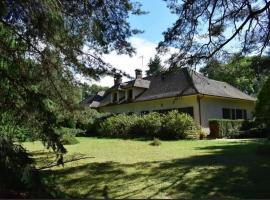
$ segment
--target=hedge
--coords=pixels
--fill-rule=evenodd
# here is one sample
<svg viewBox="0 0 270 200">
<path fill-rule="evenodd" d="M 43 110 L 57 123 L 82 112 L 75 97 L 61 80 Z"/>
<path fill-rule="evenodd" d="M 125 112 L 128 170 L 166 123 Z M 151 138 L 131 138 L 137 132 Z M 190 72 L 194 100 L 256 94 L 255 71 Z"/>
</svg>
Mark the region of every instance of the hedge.
<svg viewBox="0 0 270 200">
<path fill-rule="evenodd" d="M 192 139 L 197 138 L 197 128 L 192 117 L 186 114 L 180 113 L 176 111 L 172 111 L 166 114 L 161 114 L 154 112 L 144 115 L 143 116 L 134 114 L 132 115 L 121 114 L 109 117 L 103 121 L 100 125 L 99 134 L 100 136 L 111 137 L 131 138 L 138 137 L 150 138 L 171 139 Z"/>
<path fill-rule="evenodd" d="M 209 119 L 210 137 L 215 138 L 223 138 L 227 137 L 230 138 L 234 136 L 239 135 L 239 131 L 241 128 L 244 121 L 245 120 L 239 120 L 221 119 Z"/>
</svg>

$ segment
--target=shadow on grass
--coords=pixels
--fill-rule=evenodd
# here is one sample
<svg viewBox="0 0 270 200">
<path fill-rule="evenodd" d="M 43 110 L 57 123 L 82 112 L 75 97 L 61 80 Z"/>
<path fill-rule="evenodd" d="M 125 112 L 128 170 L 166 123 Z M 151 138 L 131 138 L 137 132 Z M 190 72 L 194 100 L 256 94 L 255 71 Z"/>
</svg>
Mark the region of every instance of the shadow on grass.
<svg viewBox="0 0 270 200">
<path fill-rule="evenodd" d="M 104 187 L 108 188 L 108 193 L 110 198 L 231 198 L 270 198 L 270 155 L 259 155 L 255 153 L 258 146 L 263 145 L 258 141 L 243 142 L 239 142 L 227 145 L 202 147 L 203 154 L 191 157 L 166 161 L 148 162 L 143 162 L 131 164 L 123 164 L 114 162 L 94 163 L 90 163 L 79 166 L 52 171 L 44 171 L 45 174 L 49 174 L 55 176 L 55 187 L 62 191 L 62 197 L 85 198 L 102 198 Z"/>
</svg>

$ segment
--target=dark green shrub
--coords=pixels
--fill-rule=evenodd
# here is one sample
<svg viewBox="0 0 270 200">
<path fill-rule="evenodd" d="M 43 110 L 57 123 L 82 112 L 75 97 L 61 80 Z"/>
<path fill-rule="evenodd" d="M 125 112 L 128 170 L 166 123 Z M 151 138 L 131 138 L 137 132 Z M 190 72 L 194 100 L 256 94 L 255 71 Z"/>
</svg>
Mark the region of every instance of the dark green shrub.
<svg viewBox="0 0 270 200">
<path fill-rule="evenodd" d="M 239 138 L 237 139 L 244 138 L 265 138 L 268 136 L 268 132 L 266 128 L 261 127 L 256 121 L 249 120 L 251 121 L 245 120 L 237 120 L 217 119 L 211 119 L 213 120 L 209 120 L 210 136 L 210 137 L 215 138 L 225 138 L 223 137 L 230 138 Z"/>
<path fill-rule="evenodd" d="M 102 136 L 101 125 L 102 121 L 103 122 L 108 118 L 112 116 L 111 114 L 105 113 L 100 113 L 98 117 L 95 118 L 87 124 L 86 132 L 85 132 L 84 136 Z"/>
<path fill-rule="evenodd" d="M 72 117 L 66 117 L 68 118 L 64 118 L 62 122 L 60 124 L 61 126 L 69 128 L 76 128 L 76 123 L 74 118 Z"/>
<path fill-rule="evenodd" d="M 76 125 L 76 129 L 77 128 L 84 130 L 87 130 L 90 125 L 94 123 L 94 120 L 100 117 L 102 115 L 97 111 L 88 107 L 84 107 L 82 110 L 78 110 L 74 112 L 74 117 Z"/>
<path fill-rule="evenodd" d="M 136 122 L 136 121 L 138 118 L 138 116 L 136 115 L 132 115 L 120 114 L 118 115 L 112 116 L 108 118 L 100 124 L 100 134 L 104 136 L 115 137 L 130 137 L 130 135 L 132 128 Z"/>
<path fill-rule="evenodd" d="M 270 92 L 270 75 L 267 80 L 263 86 L 257 98 L 255 113 L 256 121 L 260 124 L 266 127 L 266 128 L 270 128 L 270 100 L 269 96 Z"/>
<path fill-rule="evenodd" d="M 141 136 L 149 138 L 158 137 L 161 131 L 162 123 L 162 117 L 163 115 L 156 112 L 153 112 L 142 116 L 138 116 L 135 118 L 134 119 L 134 123 L 132 127 L 131 128 L 131 135 L 134 136 Z"/>
<path fill-rule="evenodd" d="M 256 153 L 259 155 L 269 156 L 270 154 L 270 144 L 261 144 L 263 145 L 259 145 L 257 148 Z"/>
<path fill-rule="evenodd" d="M 108 118 L 101 123 L 99 132 L 100 136 L 119 137 L 140 137 L 151 138 L 156 137 L 164 139 L 193 139 L 197 138 L 197 129 L 195 125 L 194 121 L 190 115 L 178 113 L 177 111 L 173 111 L 166 114 L 161 114 L 153 112 L 142 116 L 133 114 L 133 115 L 120 114 Z"/>
<path fill-rule="evenodd" d="M 58 129 L 57 130 L 58 134 L 61 136 L 60 139 L 61 143 L 65 145 L 70 145 L 79 143 L 79 142 L 76 138 L 75 136 L 83 131 L 79 129 L 73 129 L 62 127 Z"/>
<path fill-rule="evenodd" d="M 71 145 L 79 143 L 79 142 L 76 138 L 75 136 L 67 134 L 63 134 L 65 135 L 62 135 L 60 141 L 61 141 L 63 145 Z"/>
<path fill-rule="evenodd" d="M 155 139 L 150 143 L 150 145 L 155 146 L 160 146 L 161 145 L 161 141 L 157 138 L 153 138 Z"/>
<path fill-rule="evenodd" d="M 163 123 L 160 138 L 165 139 L 181 139 L 196 138 L 196 126 L 193 119 L 190 115 L 183 113 L 179 113 L 175 110 L 170 112 L 163 116 L 162 123 Z"/>
<path fill-rule="evenodd" d="M 231 138 L 236 136 L 240 134 L 240 130 L 244 121 L 245 120 L 238 120 L 220 119 L 210 119 L 209 122 L 210 133 L 210 137 L 215 138 L 224 138 L 226 137 Z"/>
</svg>

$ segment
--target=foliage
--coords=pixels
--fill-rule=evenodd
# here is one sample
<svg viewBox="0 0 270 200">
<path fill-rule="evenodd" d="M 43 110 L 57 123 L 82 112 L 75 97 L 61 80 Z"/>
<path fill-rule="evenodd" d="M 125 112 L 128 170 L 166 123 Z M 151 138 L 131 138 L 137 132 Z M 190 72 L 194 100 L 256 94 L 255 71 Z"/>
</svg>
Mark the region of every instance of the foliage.
<svg viewBox="0 0 270 200">
<path fill-rule="evenodd" d="M 259 155 L 266 156 L 268 157 L 270 154 L 270 145 L 268 144 L 262 144 L 258 146 L 257 149 L 256 153 Z"/>
<path fill-rule="evenodd" d="M 12 140 L 6 136 L 1 136 L 0 139 L 0 175 L 1 173 L 0 180 L 1 188 L 12 188 L 20 190 L 25 189 L 31 185 L 30 177 L 26 175 L 32 172 L 33 170 L 32 166 L 33 162 L 33 160 L 29 158 L 29 155 L 26 151 L 20 144 L 14 144 Z"/>
<path fill-rule="evenodd" d="M 100 124 L 100 135 L 104 136 L 117 137 L 141 137 L 150 138 L 157 137 L 163 139 L 181 139 L 196 138 L 197 130 L 193 119 L 189 115 L 185 114 L 178 113 L 177 111 L 172 111 L 167 114 L 161 114 L 153 112 L 142 116 L 133 114 L 133 115 L 120 114 L 108 118 Z"/>
<path fill-rule="evenodd" d="M 93 94 L 95 94 L 100 91 L 107 91 L 105 90 L 109 89 L 109 87 L 105 87 L 95 84 L 89 85 L 85 83 L 81 84 L 80 86 L 82 93 L 82 99 L 84 99 L 90 95 Z"/>
<path fill-rule="evenodd" d="M 196 127 L 193 119 L 190 115 L 183 113 L 178 113 L 175 109 L 175 111 L 168 112 L 164 117 L 162 121 L 163 124 L 162 129 L 161 137 L 159 138 L 166 139 L 183 139 L 191 137 L 189 136 L 193 137 L 194 136 L 194 132 L 192 131 L 196 131 Z"/>
<path fill-rule="evenodd" d="M 269 96 L 270 92 L 270 75 L 267 80 L 261 90 L 258 96 L 256 105 L 255 112 L 256 121 L 260 124 L 264 125 L 265 126 L 269 129 L 270 127 L 270 100 Z"/>
<path fill-rule="evenodd" d="M 210 78 L 215 80 L 224 81 L 234 86 L 244 92 L 250 94 L 257 95 L 262 86 L 266 80 L 267 77 L 270 73 L 270 71 L 268 67 L 270 63 L 270 57 L 266 56 L 262 57 L 257 56 L 249 57 L 245 57 L 238 54 L 234 54 L 225 64 L 215 59 L 211 60 L 203 67 L 200 70 L 204 75 Z"/>
<path fill-rule="evenodd" d="M 208 137 L 208 133 L 202 130 L 199 130 L 197 134 L 198 134 L 198 138 L 201 140 L 206 139 Z"/>
<path fill-rule="evenodd" d="M 210 137 L 216 138 L 220 138 L 229 137 L 227 138 L 233 137 L 237 135 L 239 135 L 239 131 L 241 128 L 244 121 L 245 120 L 238 120 L 220 119 L 209 119 Z"/>
<path fill-rule="evenodd" d="M 161 145 L 161 141 L 157 138 L 154 138 L 152 142 L 151 141 L 150 145 L 155 146 L 160 146 Z"/>
<path fill-rule="evenodd" d="M 138 119 L 138 116 L 136 115 L 132 115 L 120 114 L 108 118 L 103 122 L 102 122 L 100 126 L 101 126 L 100 133 L 105 136 L 114 137 L 126 137 L 130 136 L 131 130 L 134 125 Z"/>
<path fill-rule="evenodd" d="M 269 23 L 270 15 L 268 11 L 270 7 L 270 2 L 261 0 L 258 1 L 254 0 L 230 1 L 224 0 L 215 1 L 203 0 L 198 1 L 190 0 L 185 1 L 165 0 L 169 9 L 178 16 L 176 22 L 165 32 L 163 41 L 159 43 L 158 50 L 161 52 L 167 51 L 173 47 L 177 49 L 177 52 L 173 54 L 170 60 L 173 66 L 196 65 L 204 61 L 214 57 L 226 57 L 228 53 L 233 51 L 235 49 L 229 48 L 228 44 L 239 44 L 242 53 L 251 53 L 260 55 L 266 52 L 269 46 Z"/>
<path fill-rule="evenodd" d="M 161 60 L 159 56 L 157 55 L 155 55 L 154 59 L 150 58 L 150 60 L 148 64 L 149 69 L 146 72 L 147 76 L 153 76 L 157 75 L 161 73 L 165 70 L 161 63 Z"/>
<path fill-rule="evenodd" d="M 47 0 L 41 1 L 0 1 L 0 75 L 1 79 L 0 86 L 0 113 L 10 113 L 18 131 L 25 129 L 42 141 L 44 145 L 54 151 L 60 164 L 63 160 L 63 155 L 66 151 L 57 130 L 62 116 L 77 109 L 76 105 L 81 99 L 77 76 L 97 79 L 103 74 L 112 74 L 118 72 L 102 60 L 102 55 L 114 50 L 118 53 L 125 53 L 130 55 L 135 52 L 127 38 L 141 31 L 131 28 L 127 19 L 132 14 L 142 14 L 139 4 L 133 3 L 128 0 L 104 1 L 76 1 L 72 0 L 54 1 Z M 5 144 L 10 146 L 10 153 L 14 153 L 14 159 L 10 159 L 10 166 L 16 170 L 19 165 L 23 171 L 28 154 L 21 155 L 24 160 L 16 158 L 17 153 L 13 148 L 18 148 L 12 135 L 5 139 Z M 3 158 L 12 157 L 3 153 Z M 18 175 L 23 175 L 18 169 Z M 8 169 L 7 165 L 2 166 Z M 20 148 L 19 152 L 24 151 Z"/>
<path fill-rule="evenodd" d="M 156 112 L 150 112 L 150 113 L 145 115 L 139 116 L 135 119 L 136 121 L 132 127 L 130 128 L 132 129 L 131 131 L 133 136 L 141 136 L 151 138 L 159 136 L 162 126 L 162 119 L 163 115 Z"/>
<path fill-rule="evenodd" d="M 22 142 L 32 140 L 36 138 L 35 134 L 31 132 L 30 131 L 28 128 L 18 125 L 14 120 L 12 115 L 10 113 L 6 112 L 1 114 L 0 115 L 0 128 L 1 136 L 4 136 L 5 135 L 12 140 L 13 140 L 16 142 Z"/>
<path fill-rule="evenodd" d="M 73 145 L 79 143 L 79 142 L 76 138 L 76 137 L 70 134 L 63 134 L 61 137 L 61 141 L 63 145 Z"/>
<path fill-rule="evenodd" d="M 78 141 L 75 136 L 79 135 L 84 131 L 80 129 L 76 129 L 70 128 L 60 127 L 60 128 L 55 131 L 60 135 L 60 140 L 63 145 L 68 145 L 77 144 L 78 142 Z"/>
</svg>

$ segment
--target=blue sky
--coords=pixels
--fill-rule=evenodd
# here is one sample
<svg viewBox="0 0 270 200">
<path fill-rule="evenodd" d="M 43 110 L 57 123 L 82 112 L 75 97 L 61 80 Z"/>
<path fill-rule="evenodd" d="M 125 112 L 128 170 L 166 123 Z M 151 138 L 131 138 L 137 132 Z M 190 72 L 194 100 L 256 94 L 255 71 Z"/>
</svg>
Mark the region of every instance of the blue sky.
<svg viewBox="0 0 270 200">
<path fill-rule="evenodd" d="M 142 34 L 139 34 L 138 37 L 145 39 L 152 42 L 157 43 L 163 39 L 162 34 L 162 32 L 166 31 L 168 27 L 170 27 L 176 20 L 176 15 L 171 14 L 169 9 L 166 7 L 166 3 L 162 0 L 136 0 L 142 4 L 142 10 L 150 12 L 148 14 L 139 16 L 131 16 L 129 20 L 131 24 L 132 27 L 140 29 L 146 31 Z"/>
<path fill-rule="evenodd" d="M 132 28 L 136 28 L 144 31 L 144 33 L 136 35 L 130 38 L 131 45 L 136 48 L 137 53 L 131 57 L 127 55 L 118 55 L 114 52 L 104 56 L 104 60 L 109 63 L 116 68 L 121 70 L 133 76 L 134 76 L 134 71 L 137 67 L 145 72 L 148 68 L 147 65 L 151 57 L 154 57 L 156 53 L 156 48 L 159 41 L 162 41 L 163 37 L 162 33 L 165 31 L 176 21 L 177 17 L 169 12 L 171 11 L 166 7 L 166 3 L 162 0 L 133 0 L 142 3 L 142 10 L 150 12 L 148 14 L 139 16 L 130 16 L 129 21 Z M 113 78 L 108 76 L 102 78 L 97 84 L 105 86 L 113 86 Z M 168 55 L 162 56 L 162 60 L 164 61 L 169 58 L 169 53 Z M 126 77 L 123 77 L 124 81 L 128 81 Z M 143 66 L 142 63 L 142 55 L 143 57 Z"/>
</svg>

